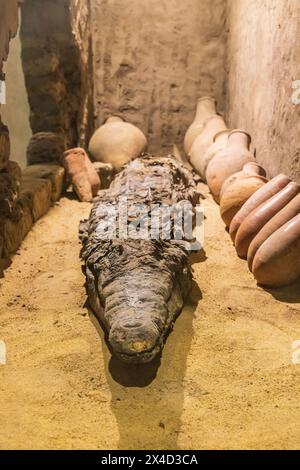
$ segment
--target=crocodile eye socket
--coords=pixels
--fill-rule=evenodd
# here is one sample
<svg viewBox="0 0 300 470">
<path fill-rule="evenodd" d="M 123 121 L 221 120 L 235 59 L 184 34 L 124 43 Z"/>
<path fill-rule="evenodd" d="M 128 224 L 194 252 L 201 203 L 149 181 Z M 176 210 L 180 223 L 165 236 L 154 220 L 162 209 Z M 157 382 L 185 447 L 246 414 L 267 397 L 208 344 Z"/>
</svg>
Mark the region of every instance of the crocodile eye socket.
<svg viewBox="0 0 300 470">
<path fill-rule="evenodd" d="M 133 328 L 137 328 L 142 326 L 142 323 L 138 322 L 133 322 L 129 323 L 130 322 L 126 323 L 122 326 L 124 326 L 124 328 L 129 328 L 127 329 Z"/>
</svg>

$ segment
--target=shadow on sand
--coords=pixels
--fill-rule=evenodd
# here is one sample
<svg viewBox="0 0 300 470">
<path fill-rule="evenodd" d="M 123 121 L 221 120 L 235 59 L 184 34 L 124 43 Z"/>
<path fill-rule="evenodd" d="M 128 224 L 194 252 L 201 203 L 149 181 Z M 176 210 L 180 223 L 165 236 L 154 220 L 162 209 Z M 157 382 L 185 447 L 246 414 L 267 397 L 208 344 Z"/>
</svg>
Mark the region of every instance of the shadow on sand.
<svg viewBox="0 0 300 470">
<path fill-rule="evenodd" d="M 274 297 L 276 300 L 292 304 L 299 303 L 300 301 L 300 279 L 299 279 L 292 284 L 291 284 L 285 287 L 279 288 L 267 288 L 263 286 L 261 286 L 264 290 Z"/>
<path fill-rule="evenodd" d="M 111 355 L 106 341 L 101 341 L 105 363 L 106 378 L 111 390 L 111 408 L 117 422 L 119 431 L 119 438 L 118 449 L 178 449 L 178 438 L 180 431 L 184 400 L 184 382 L 188 356 L 193 336 L 193 321 L 198 302 L 202 298 L 201 291 L 194 281 L 193 286 L 187 303 L 175 323 L 174 328 L 168 338 L 161 357 L 149 364 L 141 365 L 132 365 L 124 364 Z M 101 338 L 103 338 L 103 329 L 92 313 L 91 318 Z"/>
</svg>

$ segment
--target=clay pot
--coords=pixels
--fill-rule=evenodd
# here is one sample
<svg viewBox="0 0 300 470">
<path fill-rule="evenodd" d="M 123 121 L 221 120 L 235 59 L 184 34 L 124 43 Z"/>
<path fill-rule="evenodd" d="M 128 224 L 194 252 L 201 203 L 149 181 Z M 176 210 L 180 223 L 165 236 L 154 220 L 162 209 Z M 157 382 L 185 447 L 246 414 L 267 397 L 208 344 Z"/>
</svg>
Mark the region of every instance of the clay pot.
<svg viewBox="0 0 300 470">
<path fill-rule="evenodd" d="M 184 142 L 184 149 L 187 155 L 188 155 L 193 143 L 196 138 L 203 130 L 205 121 L 211 116 L 216 114 L 216 102 L 214 98 L 210 97 L 203 97 L 198 99 L 197 104 L 196 114 L 194 120 L 188 129 L 185 135 Z"/>
<path fill-rule="evenodd" d="M 271 287 L 279 287 L 287 285 L 293 282 L 300 277 L 300 213 L 273 233 L 260 247 L 257 251 L 254 257 L 252 271 L 256 279 L 259 284 Z"/>
<path fill-rule="evenodd" d="M 195 168 L 205 183 L 206 181 L 206 173 L 207 167 L 209 163 L 219 151 L 224 149 L 228 143 L 228 136 L 232 130 L 229 129 L 225 129 L 215 134 L 212 145 L 208 149 L 205 153 L 203 157 L 199 159 L 197 163 L 195 163 Z"/>
<path fill-rule="evenodd" d="M 100 127 L 96 130 L 91 139 L 89 145 L 89 151 L 95 160 L 105 163 L 110 163 L 117 171 L 119 169 L 130 161 L 136 158 L 146 150 L 147 144 L 146 136 L 135 126 L 126 122 L 121 118 L 116 116 L 112 116 Z"/>
<path fill-rule="evenodd" d="M 254 258 L 257 252 L 260 247 L 273 233 L 300 213 L 300 194 L 298 194 L 282 209 L 269 220 L 258 233 L 249 246 L 247 258 L 249 270 L 252 271 L 252 267 Z"/>
<path fill-rule="evenodd" d="M 64 152 L 61 162 L 70 178 L 75 192 L 77 195 L 80 201 L 86 202 L 90 202 L 94 196 L 96 196 L 101 186 L 99 177 L 96 171 L 84 150 L 80 148 L 75 148 Z"/>
<path fill-rule="evenodd" d="M 286 175 L 280 174 L 267 183 L 261 188 L 252 195 L 245 203 L 242 207 L 237 213 L 232 220 L 229 230 L 230 235 L 233 242 L 235 241 L 236 234 L 240 226 L 247 216 L 256 208 L 261 204 L 270 198 L 286 186 L 291 181 Z"/>
<path fill-rule="evenodd" d="M 235 242 L 236 251 L 241 258 L 246 258 L 250 244 L 254 238 L 262 228 L 271 218 L 291 201 L 300 191 L 300 187 L 297 183 L 291 182 L 280 191 L 251 212 L 245 219 L 240 226 L 236 235 Z"/>
<path fill-rule="evenodd" d="M 214 138 L 216 134 L 222 131 L 227 131 L 226 125 L 222 116 L 218 115 L 213 115 L 206 120 L 204 124 L 203 130 L 194 141 L 188 156 L 190 162 L 198 174 L 200 174 L 200 164 L 203 158 L 208 150 L 214 142 Z"/>
<path fill-rule="evenodd" d="M 251 139 L 248 133 L 242 130 L 233 130 L 228 136 L 228 143 L 225 149 L 218 152 L 208 165 L 206 173 L 207 184 L 216 202 L 219 203 L 221 189 L 226 179 L 235 173 L 241 171 L 246 163 L 254 161 L 254 156 L 249 150 Z"/>
<path fill-rule="evenodd" d="M 64 153 L 64 158 L 65 158 L 69 155 L 73 155 L 80 159 L 81 159 L 82 156 L 84 159 L 85 166 L 88 176 L 89 181 L 91 185 L 92 191 L 92 196 L 96 196 L 99 190 L 100 190 L 101 184 L 100 178 L 97 171 L 92 163 L 84 149 L 77 147 L 79 148 L 74 148 L 69 150 Z"/>
<path fill-rule="evenodd" d="M 243 170 L 232 175 L 223 184 L 220 195 L 220 212 L 223 220 L 228 228 L 234 216 L 253 193 L 266 184 L 267 180 L 265 170 L 256 163 L 252 162 L 244 165 Z"/>
</svg>

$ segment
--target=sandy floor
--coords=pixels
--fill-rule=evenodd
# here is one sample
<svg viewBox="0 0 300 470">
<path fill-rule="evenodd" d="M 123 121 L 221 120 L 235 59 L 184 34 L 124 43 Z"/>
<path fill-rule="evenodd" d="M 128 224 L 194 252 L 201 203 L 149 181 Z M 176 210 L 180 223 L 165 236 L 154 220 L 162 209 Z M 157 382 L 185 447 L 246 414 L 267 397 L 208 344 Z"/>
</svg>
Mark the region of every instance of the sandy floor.
<svg viewBox="0 0 300 470">
<path fill-rule="evenodd" d="M 0 310 L 0 338 L 7 344 L 7 365 L 0 368 L 0 449 L 18 449 L 33 448 L 46 449 L 69 448 L 115 449 L 300 448 L 300 365 L 292 365 L 292 342 L 300 338 L 300 284 L 279 291 L 267 292 L 257 287 L 244 262 L 237 258 L 219 217 L 217 206 L 208 198 L 205 202 L 207 216 L 205 254 L 200 262 L 194 264 L 196 281 L 190 302 L 178 320 L 165 348 L 160 364 L 129 370 L 112 359 L 103 338 L 103 332 L 93 324 L 84 305 L 86 299 L 80 261 L 77 228 L 79 220 L 88 214 L 90 206 L 64 199 L 36 224 L 0 284 L 1 305 Z"/>
</svg>

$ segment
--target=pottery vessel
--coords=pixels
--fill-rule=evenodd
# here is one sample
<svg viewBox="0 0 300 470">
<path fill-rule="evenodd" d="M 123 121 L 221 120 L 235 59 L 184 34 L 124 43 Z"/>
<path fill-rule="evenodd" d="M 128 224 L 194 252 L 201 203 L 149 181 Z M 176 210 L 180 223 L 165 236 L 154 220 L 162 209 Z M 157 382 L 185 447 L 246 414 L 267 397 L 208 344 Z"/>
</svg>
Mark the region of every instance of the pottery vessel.
<svg viewBox="0 0 300 470">
<path fill-rule="evenodd" d="M 101 184 L 100 178 L 95 168 L 84 149 L 79 147 L 78 148 L 74 148 L 69 150 L 64 153 L 63 159 L 65 159 L 70 155 L 72 155 L 80 160 L 84 159 L 85 166 L 90 184 L 91 184 L 92 194 L 94 196 L 96 196 L 99 190 L 100 190 Z"/>
<path fill-rule="evenodd" d="M 196 114 L 194 120 L 188 129 L 185 135 L 184 142 L 184 149 L 187 155 L 188 155 L 193 143 L 196 138 L 203 130 L 204 124 L 207 119 L 213 115 L 216 115 L 216 102 L 214 98 L 207 96 L 198 99 L 197 104 Z"/>
<path fill-rule="evenodd" d="M 203 131 L 196 138 L 190 150 L 188 157 L 191 164 L 198 174 L 200 174 L 201 167 L 200 166 L 201 162 L 205 155 L 208 150 L 214 142 L 215 135 L 222 131 L 227 131 L 227 128 L 223 118 L 221 115 L 213 115 L 206 120 L 204 124 Z"/>
<path fill-rule="evenodd" d="M 248 249 L 253 239 L 267 222 L 291 201 L 300 191 L 300 187 L 297 183 L 291 182 L 280 191 L 251 212 L 242 223 L 239 228 L 235 238 L 235 245 L 238 255 L 242 258 L 247 258 Z"/>
<path fill-rule="evenodd" d="M 247 258 L 248 266 L 251 272 L 254 258 L 256 253 L 260 247 L 273 233 L 300 213 L 300 194 L 298 194 L 282 209 L 269 220 L 262 228 L 258 233 L 249 246 Z"/>
<path fill-rule="evenodd" d="M 247 132 L 237 129 L 228 134 L 228 143 L 226 147 L 215 155 L 208 165 L 206 173 L 207 184 L 216 202 L 220 203 L 220 195 L 221 189 L 226 179 L 235 173 L 241 171 L 245 164 L 255 160 L 253 155 L 249 150 L 251 138 Z"/>
<path fill-rule="evenodd" d="M 208 149 L 205 153 L 202 158 L 200 158 L 197 164 L 196 170 L 202 178 L 205 183 L 206 181 L 206 173 L 207 167 L 209 163 L 219 151 L 223 150 L 227 146 L 228 142 L 228 136 L 232 130 L 229 129 L 225 129 L 215 134 L 212 145 Z"/>
<path fill-rule="evenodd" d="M 94 196 L 96 196 L 101 186 L 100 179 L 96 170 L 93 166 L 86 153 L 83 148 L 75 148 L 64 152 L 61 162 L 65 169 L 72 183 L 74 192 L 76 193 L 80 201 L 85 202 L 91 202 Z"/>
<path fill-rule="evenodd" d="M 227 228 L 235 215 L 249 198 L 254 193 L 260 188 L 266 184 L 267 180 L 265 170 L 259 165 L 253 162 L 244 165 L 243 170 L 232 175 L 223 184 L 220 195 L 220 210 L 221 216 Z"/>
<path fill-rule="evenodd" d="M 100 127 L 96 130 L 91 139 L 89 145 L 89 150 L 95 161 L 112 164 L 114 169 L 118 170 L 130 161 L 136 158 L 147 149 L 147 140 L 143 133 L 135 126 L 125 121 L 121 118 L 116 116 L 112 116 Z"/>
<path fill-rule="evenodd" d="M 254 257 L 252 271 L 256 279 L 259 284 L 271 287 L 279 287 L 287 285 L 293 282 L 300 277 L 300 214 L 298 214 L 273 233 L 260 247 L 257 251 Z"/>
<path fill-rule="evenodd" d="M 235 241 L 236 234 L 240 226 L 245 219 L 254 209 L 277 193 L 282 189 L 289 184 L 291 180 L 285 175 L 281 174 L 275 177 L 267 183 L 250 197 L 234 217 L 230 225 L 229 230 L 230 235 L 233 242 Z"/>
</svg>

